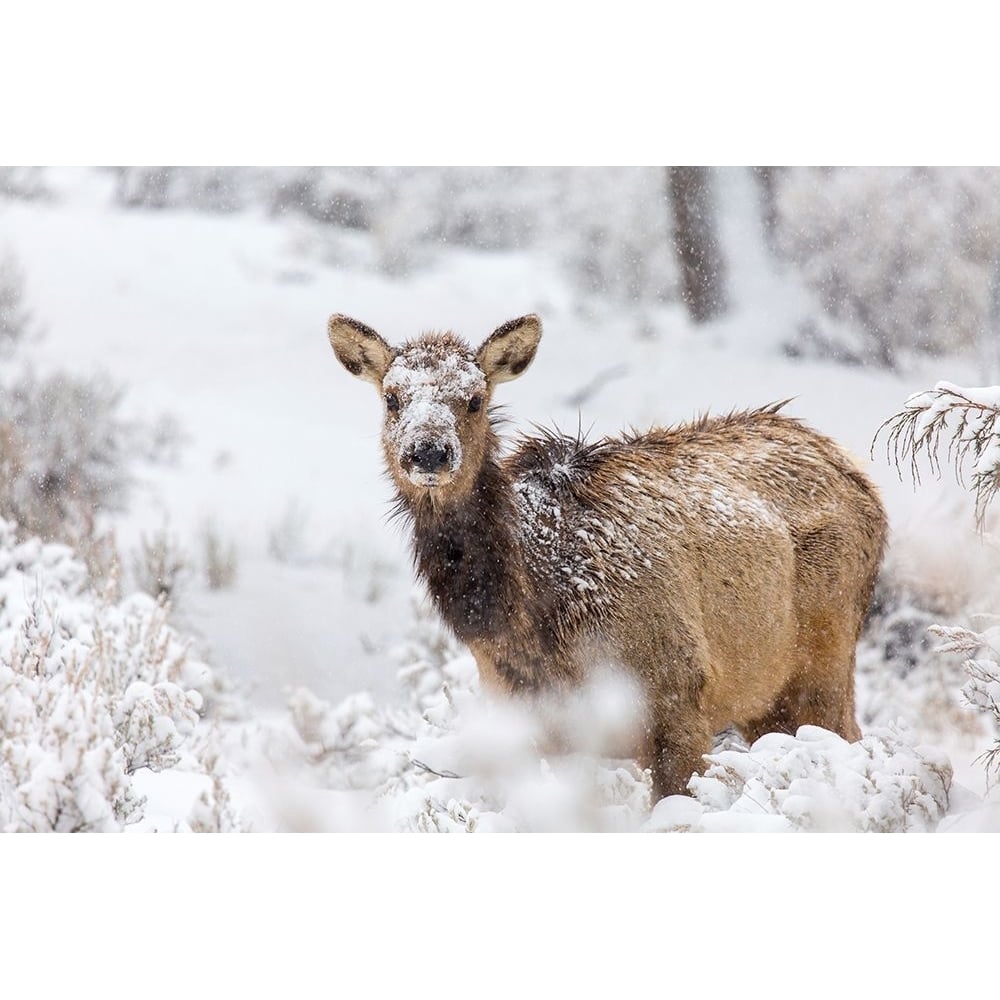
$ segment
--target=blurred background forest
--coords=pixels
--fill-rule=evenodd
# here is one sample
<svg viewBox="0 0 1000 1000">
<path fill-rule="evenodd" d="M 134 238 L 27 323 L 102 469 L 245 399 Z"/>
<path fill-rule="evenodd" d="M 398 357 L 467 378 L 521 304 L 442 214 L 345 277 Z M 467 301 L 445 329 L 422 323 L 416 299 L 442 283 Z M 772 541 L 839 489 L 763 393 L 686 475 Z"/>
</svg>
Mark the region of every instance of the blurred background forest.
<svg viewBox="0 0 1000 1000">
<path fill-rule="evenodd" d="M 108 167 L 107 203 L 122 210 L 164 213 L 180 209 L 224 216 L 256 209 L 274 217 L 298 216 L 332 232 L 370 233 L 370 256 L 353 260 L 336 241 L 326 248 L 325 263 L 367 267 L 400 278 L 430 264 L 443 246 L 502 252 L 542 247 L 560 261 L 576 290 L 640 306 L 682 300 L 696 323 L 724 314 L 730 303 L 727 259 L 744 248 L 722 245 L 719 236 L 720 187 L 738 168 L 356 168 Z M 996 250 L 1000 215 L 1000 178 L 995 168 L 859 168 L 747 167 L 766 250 L 814 296 L 824 327 L 800 330 L 787 346 L 791 352 L 827 350 L 844 362 L 895 366 L 900 352 L 979 351 L 985 364 L 996 364 L 992 343 L 1000 310 L 1000 276 Z M 44 168 L 0 167 L 0 197 L 38 202 L 60 197 Z M 6 263 L 3 336 L 9 343 L 20 331 L 14 295 L 15 263 Z"/>
</svg>

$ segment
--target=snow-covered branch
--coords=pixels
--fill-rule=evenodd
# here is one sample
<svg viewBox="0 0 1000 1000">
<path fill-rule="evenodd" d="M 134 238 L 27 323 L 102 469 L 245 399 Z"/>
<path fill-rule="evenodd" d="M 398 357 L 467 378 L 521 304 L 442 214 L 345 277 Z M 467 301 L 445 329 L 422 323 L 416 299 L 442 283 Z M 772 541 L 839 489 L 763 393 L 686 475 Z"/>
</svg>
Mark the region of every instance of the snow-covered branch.
<svg viewBox="0 0 1000 1000">
<path fill-rule="evenodd" d="M 1000 623 L 981 632 L 959 627 L 932 626 L 929 631 L 943 641 L 939 649 L 963 653 L 968 656 L 964 664 L 969 677 L 962 689 L 962 695 L 968 705 L 992 718 L 996 733 L 1000 733 Z M 980 756 L 989 772 L 1000 772 L 1000 735 L 994 739 L 993 746 Z"/>
<path fill-rule="evenodd" d="M 943 437 L 947 442 L 946 461 L 953 465 L 959 482 L 965 486 L 964 472 L 967 459 L 972 458 L 971 487 L 975 494 L 976 525 L 982 529 L 989 504 L 1000 488 L 1000 387 L 965 388 L 940 380 L 934 388 L 913 394 L 907 400 L 902 410 L 884 422 L 875 436 L 887 431 L 886 455 L 900 470 L 908 462 L 913 479 L 919 483 L 921 457 L 935 475 L 940 475 L 941 467 L 940 449 Z"/>
</svg>

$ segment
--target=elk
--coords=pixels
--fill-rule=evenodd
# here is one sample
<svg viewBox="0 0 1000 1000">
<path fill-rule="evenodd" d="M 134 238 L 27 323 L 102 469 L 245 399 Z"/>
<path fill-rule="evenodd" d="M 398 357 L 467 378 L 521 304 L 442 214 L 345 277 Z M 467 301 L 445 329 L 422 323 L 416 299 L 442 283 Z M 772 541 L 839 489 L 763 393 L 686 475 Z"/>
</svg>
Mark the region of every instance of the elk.
<svg viewBox="0 0 1000 1000">
<path fill-rule="evenodd" d="M 400 509 L 411 520 L 414 563 L 444 621 L 474 654 L 484 686 L 512 695 L 569 692 L 583 683 L 598 660 L 610 658 L 633 678 L 644 699 L 644 720 L 629 750 L 642 766 L 651 767 L 655 796 L 683 793 L 717 732 L 734 725 L 751 741 L 767 731 L 791 732 L 806 723 L 827 728 L 852 741 L 860 738 L 854 703 L 855 650 L 884 548 L 887 522 L 876 488 L 834 441 L 778 412 L 784 403 L 593 442 L 542 429 L 503 455 L 490 404 L 495 387 L 522 374 L 535 356 L 542 332 L 538 316 L 526 315 L 501 325 L 475 350 L 451 332 L 426 333 L 395 348 L 365 324 L 340 314 L 330 317 L 327 333 L 336 356 L 349 373 L 375 384 L 384 400 L 383 450 Z"/>
</svg>

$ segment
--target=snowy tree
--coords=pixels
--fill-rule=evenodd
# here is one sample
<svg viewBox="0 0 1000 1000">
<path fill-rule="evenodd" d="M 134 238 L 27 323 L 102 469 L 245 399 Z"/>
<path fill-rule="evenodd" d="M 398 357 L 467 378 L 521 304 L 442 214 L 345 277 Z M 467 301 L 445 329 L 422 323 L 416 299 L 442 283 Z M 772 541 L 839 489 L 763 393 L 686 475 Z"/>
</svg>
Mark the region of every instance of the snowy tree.
<svg viewBox="0 0 1000 1000">
<path fill-rule="evenodd" d="M 784 168 L 776 166 L 756 166 L 751 169 L 758 187 L 760 203 L 760 211 L 766 243 L 769 249 L 773 251 L 777 251 L 777 231 L 779 220 L 777 201 L 777 195 L 781 172 Z"/>
<path fill-rule="evenodd" d="M 673 246 L 680 269 L 683 300 L 693 320 L 699 324 L 726 312 L 727 304 L 725 263 L 716 230 L 712 189 L 712 174 L 709 168 L 694 166 L 673 166 L 667 170 L 667 184 L 673 216 Z"/>
<path fill-rule="evenodd" d="M 895 367 L 900 351 L 914 350 L 935 353 L 958 348 L 979 348 L 997 336 L 997 246 L 1000 241 L 1000 172 L 993 168 L 791 168 L 782 172 L 776 193 L 778 243 L 830 317 L 851 323 L 866 335 L 869 356 L 879 365 Z"/>
</svg>

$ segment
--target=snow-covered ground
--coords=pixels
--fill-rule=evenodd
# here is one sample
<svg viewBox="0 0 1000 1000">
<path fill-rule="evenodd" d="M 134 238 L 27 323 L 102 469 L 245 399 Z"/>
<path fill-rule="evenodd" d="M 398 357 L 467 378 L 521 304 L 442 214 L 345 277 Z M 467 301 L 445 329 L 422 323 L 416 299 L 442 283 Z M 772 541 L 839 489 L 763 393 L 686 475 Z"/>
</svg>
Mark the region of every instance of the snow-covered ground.
<svg viewBox="0 0 1000 1000">
<path fill-rule="evenodd" d="M 68 168 L 49 175 L 56 199 L 0 202 L 0 248 L 15 252 L 27 276 L 27 299 L 46 332 L 24 350 L 38 371 L 107 372 L 126 387 L 123 413 L 139 421 L 173 417 L 182 435 L 174 462 L 140 465 L 129 509 L 112 523 L 123 555 L 164 527 L 189 554 L 194 568 L 178 595 L 172 623 L 199 637 L 198 658 L 246 689 L 251 715 L 202 754 L 199 782 L 187 784 L 178 767 L 134 774 L 135 791 L 149 796 L 143 828 L 189 824 L 196 797 L 210 784 L 204 759 L 243 738 L 267 756 L 294 755 L 297 769 L 286 783 L 233 777 L 230 792 L 257 826 L 469 828 L 508 828 L 519 825 L 481 787 L 456 789 L 454 777 L 401 775 L 399 761 L 415 759 L 441 774 L 458 770 L 439 741 L 434 762 L 419 756 L 452 727 L 451 716 L 425 720 L 439 705 L 440 681 L 453 671 L 452 690 L 473 691 L 469 657 L 454 647 L 416 670 L 398 651 L 434 626 L 414 620 L 412 574 L 405 538 L 386 518 L 391 490 L 380 465 L 378 400 L 369 386 L 348 377 L 331 354 L 324 323 L 332 311 L 355 316 L 395 343 L 429 328 L 450 328 L 476 342 L 508 318 L 535 311 L 545 323 L 541 349 L 528 376 L 498 390 L 515 429 L 537 422 L 602 434 L 792 397 L 786 411 L 838 439 L 857 455 L 884 492 L 899 562 L 919 548 L 919 564 L 979 573 L 985 594 L 998 566 L 975 534 L 969 496 L 947 480 L 916 490 L 871 445 L 874 433 L 911 393 L 944 378 L 963 385 L 982 381 L 969 360 L 939 358 L 911 363 L 902 374 L 787 356 L 781 349 L 812 306 L 804 292 L 776 269 L 763 248 L 747 174 L 723 172 L 722 222 L 734 308 L 718 321 L 695 328 L 677 303 L 636 306 L 578 293 L 557 256 L 543 248 L 498 252 L 446 247 L 407 277 L 389 277 L 365 265 L 373 253 L 367 233 L 327 230 L 300 218 L 268 216 L 255 209 L 218 217 L 188 210 L 127 212 L 110 206 L 111 175 Z M 879 689 L 879 724 L 850 761 L 812 732 L 802 746 L 761 746 L 759 768 L 786 768 L 792 805 L 779 795 L 763 824 L 745 809 L 750 828 L 804 825 L 803 816 L 843 817 L 858 773 L 919 775 L 920 820 L 898 781 L 855 828 L 933 828 L 943 811 L 942 758 L 949 759 L 959 786 L 951 798 L 953 828 L 985 792 L 981 732 L 918 716 L 929 702 L 900 701 L 898 730 Z M 712 809 L 730 808 L 760 778 L 751 767 L 725 795 L 710 788 L 712 770 L 689 806 L 661 807 L 646 827 L 742 828 L 705 819 Z M 598 774 L 610 828 L 637 828 L 649 797 L 642 775 L 624 761 Z M 237 572 L 231 587 L 212 591 L 199 568 L 208 525 L 224 543 L 235 545 Z M 830 802 L 809 806 L 808 766 L 837 770 Z M 349 788 L 382 789 L 381 812 L 362 810 Z M 559 779 L 524 784 L 526 801 L 554 796 Z M 553 825 L 571 824 L 575 800 L 546 815 Z M 261 807 L 261 781 L 271 789 L 272 813 Z M 409 664 L 412 684 L 400 684 L 396 671 Z M 861 680 L 860 700 L 879 688 Z M 878 826 L 885 815 L 897 816 L 896 826 Z"/>
</svg>

